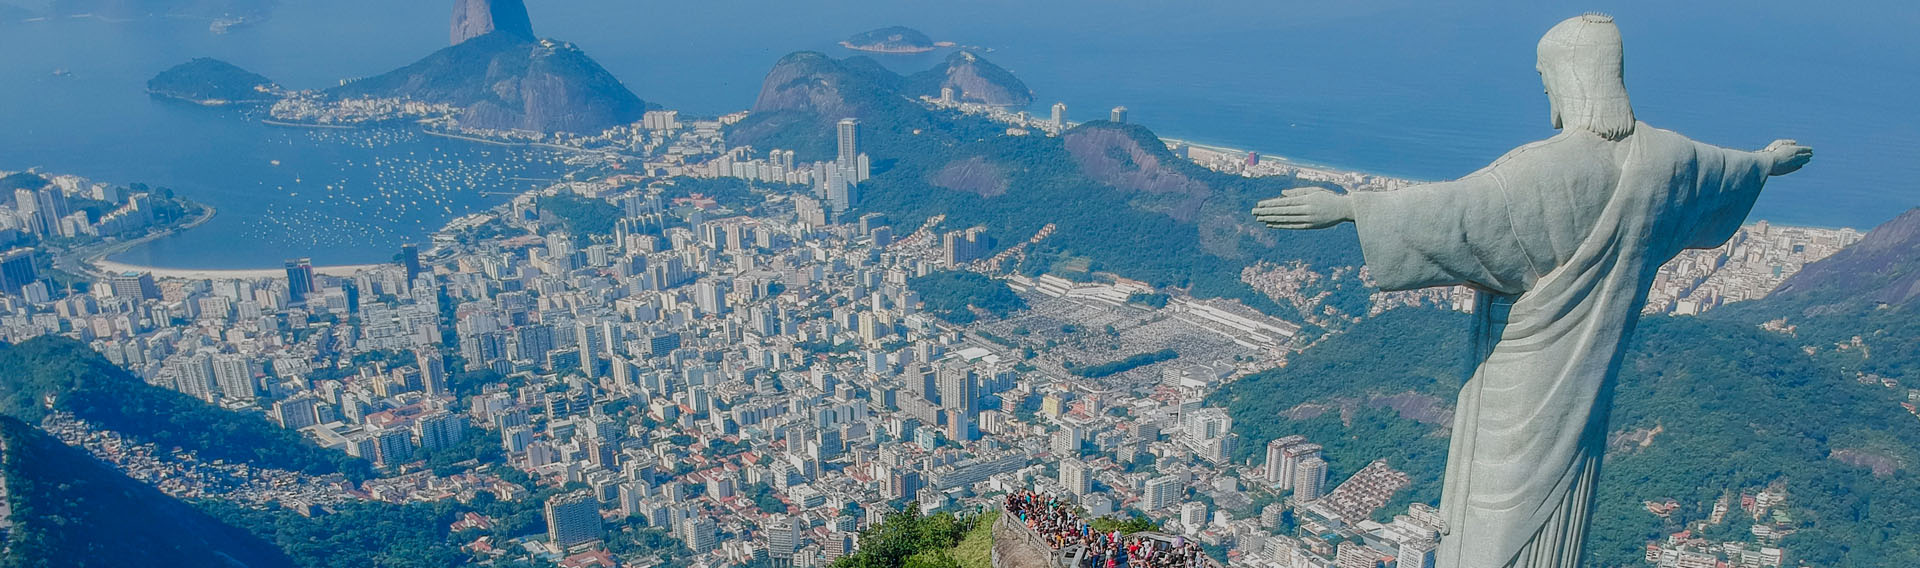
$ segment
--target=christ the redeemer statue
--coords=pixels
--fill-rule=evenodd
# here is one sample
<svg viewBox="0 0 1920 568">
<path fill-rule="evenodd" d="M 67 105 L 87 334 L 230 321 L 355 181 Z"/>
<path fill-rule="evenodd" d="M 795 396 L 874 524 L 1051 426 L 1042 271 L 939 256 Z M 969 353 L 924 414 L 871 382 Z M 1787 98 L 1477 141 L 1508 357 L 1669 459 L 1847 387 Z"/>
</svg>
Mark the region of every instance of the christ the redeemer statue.
<svg viewBox="0 0 1920 568">
<path fill-rule="evenodd" d="M 1292 190 L 1258 205 L 1256 219 L 1279 229 L 1314 229 L 1355 222 L 1365 261 L 1377 286 L 1385 291 L 1465 284 L 1478 290 L 1471 343 L 1475 366 L 1458 399 L 1440 507 L 1446 523 L 1436 565 L 1442 568 L 1578 567 L 1591 514 L 1623 344 L 1632 332 L 1658 267 L 1686 248 L 1715 248 L 1730 238 L 1749 212 L 1767 177 L 1793 173 L 1812 158 L 1810 149 L 1782 139 L 1755 153 L 1714 147 L 1636 121 L 1623 83 L 1621 35 L 1609 16 L 1589 15 L 1565 20 L 1551 29 L 1538 44 L 1538 63 L 1559 135 L 1520 147 L 1463 179 L 1393 191 L 1340 194 L 1317 188 Z"/>
</svg>

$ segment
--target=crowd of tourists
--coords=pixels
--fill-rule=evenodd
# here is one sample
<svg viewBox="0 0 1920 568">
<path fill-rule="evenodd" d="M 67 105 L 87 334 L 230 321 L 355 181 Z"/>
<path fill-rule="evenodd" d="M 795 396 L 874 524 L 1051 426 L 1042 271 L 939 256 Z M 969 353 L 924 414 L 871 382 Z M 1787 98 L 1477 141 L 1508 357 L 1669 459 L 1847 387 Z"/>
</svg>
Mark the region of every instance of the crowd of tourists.
<svg viewBox="0 0 1920 568">
<path fill-rule="evenodd" d="M 1118 531 L 1096 531 L 1076 513 L 1071 504 L 1047 495 L 1025 491 L 1008 494 L 1005 510 L 1042 538 L 1048 546 L 1056 550 L 1078 545 L 1084 551 L 1076 568 L 1208 568 L 1204 554 L 1196 543 L 1176 536 L 1171 543 L 1153 539 L 1136 539 L 1128 543 Z"/>
</svg>

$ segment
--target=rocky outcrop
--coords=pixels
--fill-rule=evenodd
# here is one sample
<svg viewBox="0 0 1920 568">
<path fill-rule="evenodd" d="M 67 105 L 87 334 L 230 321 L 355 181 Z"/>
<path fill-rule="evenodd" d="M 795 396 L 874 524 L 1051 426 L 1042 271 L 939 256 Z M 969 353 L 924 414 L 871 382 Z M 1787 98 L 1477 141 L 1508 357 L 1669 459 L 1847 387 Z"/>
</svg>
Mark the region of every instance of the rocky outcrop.
<svg viewBox="0 0 1920 568">
<path fill-rule="evenodd" d="M 473 38 L 497 32 L 530 41 L 536 39 L 523 0 L 456 0 L 451 23 L 450 45 L 457 45 Z"/>
<path fill-rule="evenodd" d="M 929 181 L 934 185 L 943 188 L 969 192 L 985 197 L 995 197 L 1006 193 L 1009 187 L 1010 181 L 1003 166 L 988 161 L 983 157 L 975 156 L 967 159 L 952 161 L 933 175 Z"/>
<path fill-rule="evenodd" d="M 837 60 L 818 52 L 804 51 L 786 55 L 768 72 L 753 107 L 754 114 L 788 111 L 812 113 L 833 121 L 845 117 L 864 117 L 884 106 L 891 107 L 901 86 L 901 78 L 870 59 L 858 57 Z"/>
<path fill-rule="evenodd" d="M 766 75 L 749 117 L 730 128 L 727 136 L 730 144 L 767 148 L 793 149 L 802 160 L 832 159 L 834 126 L 841 118 L 859 118 L 876 129 L 910 130 L 928 126 L 929 112 L 903 94 L 904 79 L 871 59 L 860 56 L 836 59 L 819 52 L 803 51 L 784 56 Z"/>
<path fill-rule="evenodd" d="M 914 75 L 910 80 L 914 94 L 938 97 L 943 88 L 953 88 L 959 101 L 997 106 L 1019 108 L 1033 104 L 1033 93 L 1025 84 L 1011 73 L 971 51 L 958 51 L 949 56 L 942 65 Z"/>
<path fill-rule="evenodd" d="M 1096 181 L 1123 190 L 1148 194 L 1139 203 L 1147 208 L 1158 211 L 1184 222 L 1195 220 L 1206 200 L 1215 193 L 1212 188 L 1184 171 L 1183 163 L 1170 153 L 1158 139 L 1138 126 L 1097 122 L 1087 124 L 1069 131 L 1063 135 L 1065 147 L 1083 172 Z"/>
</svg>

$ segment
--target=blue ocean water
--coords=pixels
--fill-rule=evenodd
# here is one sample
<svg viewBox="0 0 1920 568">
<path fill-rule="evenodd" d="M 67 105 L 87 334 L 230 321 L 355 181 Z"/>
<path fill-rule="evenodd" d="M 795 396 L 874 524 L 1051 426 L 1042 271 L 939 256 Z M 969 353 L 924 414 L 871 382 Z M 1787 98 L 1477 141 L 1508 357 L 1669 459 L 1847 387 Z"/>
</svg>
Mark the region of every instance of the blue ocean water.
<svg viewBox="0 0 1920 568">
<path fill-rule="evenodd" d="M 1516 145 L 1551 135 L 1533 59 L 1534 42 L 1553 22 L 1586 11 L 1608 11 L 1620 21 L 1628 50 L 1628 81 L 1640 119 L 1713 144 L 1757 148 L 1776 138 L 1796 138 L 1819 151 L 1813 166 L 1770 183 L 1752 218 L 1792 224 L 1870 227 L 1920 203 L 1920 110 L 1910 104 L 1920 82 L 1920 44 L 1908 36 L 1920 23 L 1920 4 L 1882 0 L 1851 1 L 1845 8 L 1812 8 L 1796 2 L 1488 2 L 1465 6 L 1410 0 L 1323 2 L 1232 0 L 1181 4 L 1136 0 L 987 1 L 959 2 L 852 0 L 842 2 L 530 0 L 530 11 L 539 34 L 578 43 L 645 99 L 693 114 L 720 114 L 750 107 L 766 68 L 787 52 L 806 48 L 850 56 L 833 42 L 853 32 L 895 23 L 981 50 L 1037 91 L 1036 113 L 1061 100 L 1075 119 L 1097 117 L 1116 104 L 1163 136 L 1248 148 L 1310 162 L 1423 179 L 1453 178 L 1478 168 Z M 299 89 L 396 68 L 446 43 L 448 3 L 362 0 L 283 0 L 269 20 L 214 36 L 200 20 L 112 22 L 84 19 L 0 25 L 0 141 L 0 170 L 34 166 L 112 181 L 166 184 L 223 211 L 214 222 L 122 257 L 133 262 L 209 268 L 268 266 L 288 256 L 311 256 L 321 263 L 377 262 L 452 216 L 496 203 L 499 195 L 558 173 L 551 155 L 392 133 L 356 137 L 267 127 L 207 110 L 151 100 L 140 89 L 153 73 L 195 56 L 220 57 Z M 932 66 L 945 52 L 875 58 L 903 72 Z M 454 168 L 458 175 L 433 177 L 438 167 Z"/>
</svg>

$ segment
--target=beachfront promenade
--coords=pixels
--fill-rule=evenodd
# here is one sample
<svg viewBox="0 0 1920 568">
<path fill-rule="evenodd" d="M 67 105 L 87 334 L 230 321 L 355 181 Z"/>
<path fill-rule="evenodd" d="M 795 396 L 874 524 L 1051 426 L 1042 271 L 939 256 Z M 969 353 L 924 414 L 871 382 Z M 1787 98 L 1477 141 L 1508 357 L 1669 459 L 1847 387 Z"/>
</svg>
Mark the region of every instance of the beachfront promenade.
<svg viewBox="0 0 1920 568">
<path fill-rule="evenodd" d="M 89 264 L 101 274 L 114 274 L 126 272 L 147 272 L 158 278 L 205 279 L 261 279 L 286 277 L 285 268 L 235 269 L 205 269 L 156 267 L 136 265 L 102 259 L 96 259 Z M 361 270 L 383 266 L 383 264 L 356 264 L 352 265 L 317 266 L 313 269 L 315 273 L 333 276 L 348 277 Z"/>
</svg>

